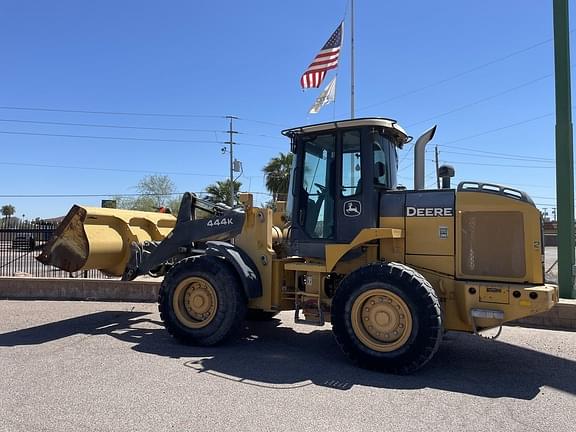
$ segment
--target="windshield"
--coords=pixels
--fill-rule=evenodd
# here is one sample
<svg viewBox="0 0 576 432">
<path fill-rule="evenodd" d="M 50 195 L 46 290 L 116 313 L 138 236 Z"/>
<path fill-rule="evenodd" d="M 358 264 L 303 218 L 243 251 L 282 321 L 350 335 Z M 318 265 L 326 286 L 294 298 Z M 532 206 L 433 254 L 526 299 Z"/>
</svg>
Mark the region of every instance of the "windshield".
<svg viewBox="0 0 576 432">
<path fill-rule="evenodd" d="M 333 177 L 335 153 L 335 137 L 332 133 L 313 137 L 308 137 L 303 141 L 304 151 L 302 186 L 304 197 L 302 204 L 304 220 L 303 226 L 306 233 L 313 238 L 332 238 L 334 229 L 333 216 L 333 202 L 334 198 L 333 187 Z"/>
</svg>

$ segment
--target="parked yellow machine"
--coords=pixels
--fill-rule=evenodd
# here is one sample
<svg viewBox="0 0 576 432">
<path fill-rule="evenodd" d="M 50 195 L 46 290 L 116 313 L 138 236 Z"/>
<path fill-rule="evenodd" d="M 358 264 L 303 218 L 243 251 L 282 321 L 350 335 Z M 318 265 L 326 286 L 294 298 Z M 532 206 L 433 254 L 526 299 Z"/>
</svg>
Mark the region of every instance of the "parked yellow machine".
<svg viewBox="0 0 576 432">
<path fill-rule="evenodd" d="M 74 207 L 38 259 L 69 271 L 97 268 L 129 280 L 146 273 L 164 277 L 159 294 L 159 311 L 168 331 L 183 342 L 204 345 L 216 344 L 235 332 L 245 317 L 271 317 L 281 310 L 295 310 L 295 322 L 316 325 L 331 322 L 335 337 L 345 353 L 361 366 L 408 374 L 426 364 L 437 350 L 445 330 L 473 332 L 501 326 L 505 322 L 547 311 L 558 301 L 557 287 L 544 283 L 542 228 L 540 213 L 526 193 L 494 184 L 463 182 L 455 188 L 424 190 L 422 149 L 433 136 L 433 129 L 419 138 L 416 147 L 414 191 L 397 186 L 397 152 L 411 139 L 393 119 L 369 118 L 326 123 L 285 130 L 296 158 L 291 177 L 287 210 L 254 207 L 251 194 L 240 194 L 241 208 L 233 209 L 206 203 L 186 193 L 177 218 L 163 214 Z M 197 207 L 212 214 L 209 218 L 195 219 Z"/>
</svg>

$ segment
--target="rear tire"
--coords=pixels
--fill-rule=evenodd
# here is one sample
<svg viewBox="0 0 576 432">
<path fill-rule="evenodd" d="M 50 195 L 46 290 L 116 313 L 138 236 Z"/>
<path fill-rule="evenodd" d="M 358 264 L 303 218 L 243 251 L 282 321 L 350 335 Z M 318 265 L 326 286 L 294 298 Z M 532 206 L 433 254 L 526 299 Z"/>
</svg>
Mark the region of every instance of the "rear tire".
<svg viewBox="0 0 576 432">
<path fill-rule="evenodd" d="M 204 255 L 185 259 L 173 266 L 166 275 L 159 291 L 159 312 L 168 332 L 178 339 L 188 344 L 208 346 L 216 344 L 224 340 L 240 329 L 246 312 L 246 299 L 233 268 L 222 258 Z"/>
<path fill-rule="evenodd" d="M 399 263 L 378 263 L 361 268 L 348 275 L 337 288 L 333 301 L 331 316 L 335 338 L 346 355 L 353 361 L 363 367 L 403 374 L 412 373 L 427 363 L 438 349 L 442 336 L 442 319 L 439 301 L 430 283 L 421 275 L 411 268 Z"/>
</svg>

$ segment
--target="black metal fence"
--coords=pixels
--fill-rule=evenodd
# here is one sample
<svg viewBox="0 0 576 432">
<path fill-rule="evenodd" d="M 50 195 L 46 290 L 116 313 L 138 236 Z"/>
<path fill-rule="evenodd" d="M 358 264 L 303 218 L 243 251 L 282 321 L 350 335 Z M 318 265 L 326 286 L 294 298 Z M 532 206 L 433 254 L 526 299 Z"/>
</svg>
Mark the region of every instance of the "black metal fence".
<svg viewBox="0 0 576 432">
<path fill-rule="evenodd" d="M 25 222 L 3 217 L 0 221 L 0 276 L 17 276 L 66 278 L 70 277 L 103 279 L 108 277 L 97 270 L 84 271 L 73 273 L 66 272 L 51 266 L 44 265 L 35 259 L 40 253 L 41 248 L 53 235 L 57 225 L 52 223 L 39 221 Z"/>
</svg>

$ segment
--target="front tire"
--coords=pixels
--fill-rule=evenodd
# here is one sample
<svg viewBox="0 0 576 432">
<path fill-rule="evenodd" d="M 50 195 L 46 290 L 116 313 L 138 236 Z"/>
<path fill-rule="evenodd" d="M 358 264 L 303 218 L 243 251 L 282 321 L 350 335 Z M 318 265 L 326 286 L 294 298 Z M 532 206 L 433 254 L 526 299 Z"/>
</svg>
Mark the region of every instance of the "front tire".
<svg viewBox="0 0 576 432">
<path fill-rule="evenodd" d="M 168 332 L 178 339 L 189 344 L 207 346 L 216 344 L 229 337 L 240 328 L 246 312 L 246 299 L 232 267 L 222 258 L 204 255 L 185 259 L 173 266 L 166 275 L 159 291 L 159 312 Z"/>
<path fill-rule="evenodd" d="M 331 314 L 334 334 L 339 345 L 347 356 L 362 367 L 403 374 L 412 373 L 427 363 L 438 349 L 442 336 L 442 319 L 439 301 L 432 287 L 424 277 L 411 268 L 399 263 L 377 263 L 362 268 L 348 275 L 339 286 L 334 296 Z"/>
</svg>

